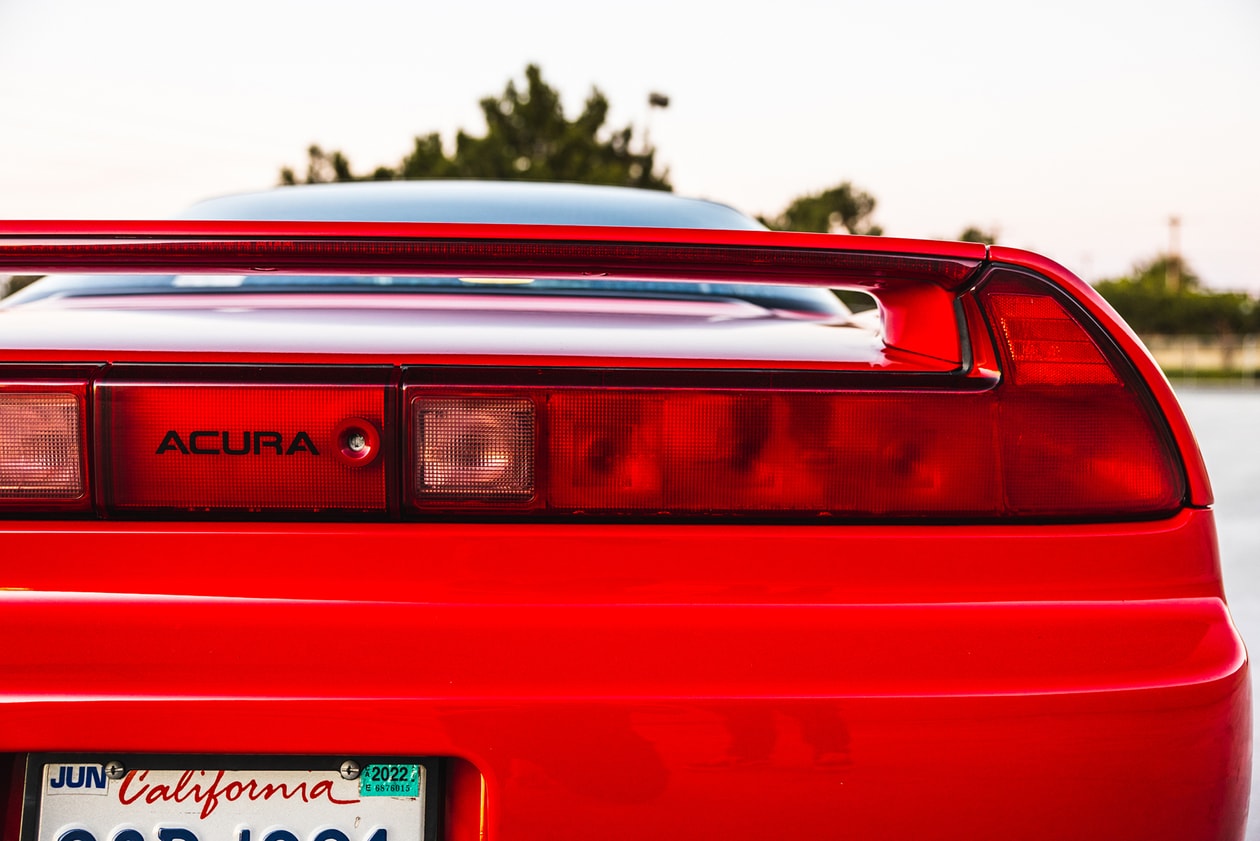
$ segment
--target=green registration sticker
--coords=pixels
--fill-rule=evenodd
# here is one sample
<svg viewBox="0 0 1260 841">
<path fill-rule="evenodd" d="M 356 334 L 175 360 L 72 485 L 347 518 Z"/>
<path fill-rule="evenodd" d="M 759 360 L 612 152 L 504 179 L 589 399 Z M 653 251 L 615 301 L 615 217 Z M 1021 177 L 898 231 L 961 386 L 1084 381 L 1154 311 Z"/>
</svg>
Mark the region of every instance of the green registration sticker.
<svg viewBox="0 0 1260 841">
<path fill-rule="evenodd" d="M 373 764 L 365 766 L 360 777 L 360 797 L 382 796 L 399 797 L 419 797 L 420 769 L 418 765 L 392 764 Z"/>
</svg>

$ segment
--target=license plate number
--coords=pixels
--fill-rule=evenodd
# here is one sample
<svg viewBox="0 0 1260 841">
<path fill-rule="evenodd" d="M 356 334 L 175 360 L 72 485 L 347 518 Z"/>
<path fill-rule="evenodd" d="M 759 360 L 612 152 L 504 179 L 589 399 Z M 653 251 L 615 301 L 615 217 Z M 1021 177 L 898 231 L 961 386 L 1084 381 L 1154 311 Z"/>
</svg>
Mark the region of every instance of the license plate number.
<svg viewBox="0 0 1260 841">
<path fill-rule="evenodd" d="M 118 759 L 32 756 L 27 770 L 27 811 L 23 821 L 22 841 L 430 841 L 434 834 L 426 818 L 426 801 L 433 797 L 435 765 L 424 760 L 365 760 L 342 771 L 340 761 L 327 758 L 286 759 L 271 763 L 255 758 L 232 760 L 197 758 Z"/>
</svg>

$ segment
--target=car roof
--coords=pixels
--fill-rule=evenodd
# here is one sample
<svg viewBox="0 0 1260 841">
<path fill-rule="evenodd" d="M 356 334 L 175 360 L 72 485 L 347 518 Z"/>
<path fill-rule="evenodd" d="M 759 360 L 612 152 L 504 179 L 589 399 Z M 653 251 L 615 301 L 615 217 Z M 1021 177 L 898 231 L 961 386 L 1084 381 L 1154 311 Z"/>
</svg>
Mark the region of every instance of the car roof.
<svg viewBox="0 0 1260 841">
<path fill-rule="evenodd" d="M 506 182 L 448 179 L 352 182 L 288 186 L 211 198 L 195 204 L 177 218 L 190 221 L 331 222 L 394 222 L 695 229 L 734 231 L 765 231 L 764 225 L 726 205 L 702 199 L 685 198 L 663 191 L 611 186 L 523 181 Z M 827 291 L 802 287 L 717 286 L 685 283 L 665 287 L 658 284 L 624 284 L 616 288 L 624 295 L 632 286 L 637 294 L 679 294 L 738 297 L 771 307 L 846 316 L 848 311 Z M 9 308 L 49 297 L 170 291 L 172 278 L 160 276 L 118 275 L 110 282 L 78 275 L 50 276 L 5 299 L 0 307 Z M 280 282 L 272 277 L 265 285 L 276 288 Z M 615 290 L 609 285 L 586 293 Z M 546 284 L 534 284 L 529 291 L 540 289 Z M 326 291 L 327 280 L 316 291 Z"/>
<path fill-rule="evenodd" d="M 197 203 L 179 216 L 187 220 L 377 221 L 563 225 L 744 230 L 763 230 L 762 224 L 728 206 L 711 201 L 680 197 L 668 192 L 620 187 L 536 182 L 494 182 L 463 180 L 423 180 L 415 181 L 359 182 L 292 186 L 213 198 Z"/>
</svg>

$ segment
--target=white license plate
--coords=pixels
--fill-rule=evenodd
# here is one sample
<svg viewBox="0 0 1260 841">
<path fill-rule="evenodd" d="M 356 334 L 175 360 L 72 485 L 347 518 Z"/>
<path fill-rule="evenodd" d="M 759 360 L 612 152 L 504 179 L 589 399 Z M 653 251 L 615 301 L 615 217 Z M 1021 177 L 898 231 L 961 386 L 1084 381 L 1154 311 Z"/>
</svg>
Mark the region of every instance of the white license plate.
<svg viewBox="0 0 1260 841">
<path fill-rule="evenodd" d="M 426 801 L 432 794 L 434 768 L 418 760 L 367 760 L 343 773 L 339 761 L 306 759 L 302 768 L 287 760 L 270 763 L 253 758 L 239 762 L 122 758 L 113 766 L 107 760 L 32 756 L 27 777 L 27 813 L 24 817 L 22 841 L 427 841 L 434 836 L 426 825 Z"/>
</svg>

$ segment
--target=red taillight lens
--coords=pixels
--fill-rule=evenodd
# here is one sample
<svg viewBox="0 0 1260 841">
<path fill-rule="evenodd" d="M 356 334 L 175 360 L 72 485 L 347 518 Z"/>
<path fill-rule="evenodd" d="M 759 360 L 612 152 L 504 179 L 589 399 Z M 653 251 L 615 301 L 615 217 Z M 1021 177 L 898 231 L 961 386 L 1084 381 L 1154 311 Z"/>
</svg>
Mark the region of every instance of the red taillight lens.
<svg viewBox="0 0 1260 841">
<path fill-rule="evenodd" d="M 1071 303 L 1060 298 L 1043 282 L 1013 270 L 996 270 L 978 295 L 991 320 L 1001 355 L 1005 382 L 1000 389 L 999 428 L 1007 507 L 1011 514 L 1108 516 L 1168 512 L 1179 506 L 1185 494 L 1184 474 L 1169 432 L 1136 373 Z"/>
<path fill-rule="evenodd" d="M 956 429 L 976 426 L 990 410 L 983 395 L 954 392 L 930 394 L 866 394 L 851 392 L 718 392 L 679 390 L 661 391 L 557 391 L 548 396 L 550 507 L 563 511 L 810 514 L 827 513 L 863 516 L 890 514 L 943 514 L 991 507 L 997 502 L 993 463 L 980 457 L 984 442 L 955 436 Z M 917 410 L 930 416 L 907 436 L 903 427 L 908 414 Z"/>
<path fill-rule="evenodd" d="M 388 466 L 380 443 L 387 440 L 388 372 L 341 371 L 333 381 L 309 382 L 310 372 L 264 369 L 248 372 L 202 371 L 194 382 L 166 372 L 121 369 L 107 376 L 97 386 L 102 450 L 106 460 L 102 481 L 107 508 L 115 512 L 175 510 L 193 511 L 386 512 Z"/>
<path fill-rule="evenodd" d="M 88 507 L 86 448 L 86 382 L 69 383 L 7 383 L 0 386 L 0 509 L 41 510 L 74 510 Z"/>
<path fill-rule="evenodd" d="M 1120 377 L 1094 340 L 1068 312 L 1060 301 L 1044 292 L 1035 295 L 1020 283 L 1000 282 L 989 285 L 982 297 L 994 320 L 999 342 L 1006 352 L 1008 364 L 1005 368 L 1013 384 L 1020 386 L 1044 385 L 1061 386 L 1120 384 Z"/>
</svg>

